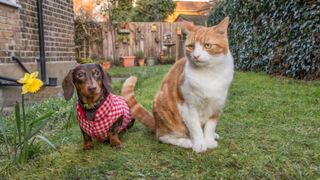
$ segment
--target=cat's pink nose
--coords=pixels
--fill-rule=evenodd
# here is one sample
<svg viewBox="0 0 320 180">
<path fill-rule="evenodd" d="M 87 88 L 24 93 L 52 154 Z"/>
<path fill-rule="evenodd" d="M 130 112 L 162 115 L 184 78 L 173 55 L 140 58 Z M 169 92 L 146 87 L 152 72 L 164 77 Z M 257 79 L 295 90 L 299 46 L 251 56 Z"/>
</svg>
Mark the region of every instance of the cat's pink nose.
<svg viewBox="0 0 320 180">
<path fill-rule="evenodd" d="M 194 55 L 194 58 L 198 60 L 200 56 L 201 55 Z"/>
</svg>

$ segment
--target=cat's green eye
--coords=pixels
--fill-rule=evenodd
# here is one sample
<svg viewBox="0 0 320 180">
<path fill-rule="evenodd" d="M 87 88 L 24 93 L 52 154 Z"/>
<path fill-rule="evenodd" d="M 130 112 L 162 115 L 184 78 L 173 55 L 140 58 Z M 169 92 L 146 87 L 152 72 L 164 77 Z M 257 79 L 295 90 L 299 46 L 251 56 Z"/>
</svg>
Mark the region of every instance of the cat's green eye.
<svg viewBox="0 0 320 180">
<path fill-rule="evenodd" d="M 208 49 L 212 48 L 212 44 L 207 43 L 203 45 L 205 46 L 204 47 L 207 49 Z"/>
<path fill-rule="evenodd" d="M 194 45 L 192 44 L 188 44 L 190 45 L 185 46 L 191 49 L 195 48 L 194 47 Z"/>
</svg>

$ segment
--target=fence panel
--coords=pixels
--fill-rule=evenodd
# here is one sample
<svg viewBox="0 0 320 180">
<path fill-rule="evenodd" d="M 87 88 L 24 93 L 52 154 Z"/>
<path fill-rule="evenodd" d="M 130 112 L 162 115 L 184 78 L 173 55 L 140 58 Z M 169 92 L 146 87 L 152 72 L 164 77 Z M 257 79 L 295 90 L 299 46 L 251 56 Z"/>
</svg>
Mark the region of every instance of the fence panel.
<svg viewBox="0 0 320 180">
<path fill-rule="evenodd" d="M 176 47 L 179 42 L 181 38 L 176 32 L 178 26 L 181 26 L 181 23 L 152 22 L 132 22 L 128 24 L 128 29 L 123 29 L 116 27 L 113 29 L 114 33 L 114 37 L 112 41 L 111 31 L 104 25 L 103 46 L 103 58 L 111 57 L 115 57 L 116 59 L 122 56 L 129 56 L 134 55 L 137 51 L 142 50 L 144 53 L 146 58 L 152 57 L 159 60 L 161 54 L 165 55 L 169 55 L 175 58 L 181 57 L 181 54 L 183 46 Z M 165 43 L 165 34 L 171 34 L 171 43 Z M 112 48 L 113 42 L 115 47 L 115 52 L 113 52 Z"/>
<path fill-rule="evenodd" d="M 92 42 L 88 43 L 84 42 L 79 49 L 77 53 L 78 58 L 88 57 L 92 55 L 98 55 L 104 58 L 104 59 L 111 58 L 116 60 L 123 56 L 130 56 L 134 55 L 138 51 L 143 51 L 145 55 L 145 58 L 149 58 L 160 59 L 161 55 L 164 56 L 170 56 L 176 59 L 182 58 L 184 52 L 183 47 L 183 36 L 177 34 L 177 29 L 180 25 L 181 28 L 181 23 L 153 22 L 129 22 L 126 27 L 114 26 L 111 30 L 106 23 L 102 23 L 102 42 Z M 171 35 L 171 39 L 169 42 L 164 35 Z"/>
</svg>

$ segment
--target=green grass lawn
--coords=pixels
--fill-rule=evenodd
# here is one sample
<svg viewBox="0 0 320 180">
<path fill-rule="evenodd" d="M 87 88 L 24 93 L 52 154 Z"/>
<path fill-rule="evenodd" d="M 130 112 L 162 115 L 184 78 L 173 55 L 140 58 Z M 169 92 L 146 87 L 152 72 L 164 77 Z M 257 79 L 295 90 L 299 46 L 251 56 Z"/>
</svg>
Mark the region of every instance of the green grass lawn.
<svg viewBox="0 0 320 180">
<path fill-rule="evenodd" d="M 279 78 L 273 78 L 261 73 L 236 72 L 224 112 L 218 123 L 217 132 L 220 136 L 218 148 L 201 154 L 197 154 L 189 150 L 161 143 L 148 130 L 138 123 L 127 133 L 123 134 L 121 138 L 125 148 L 121 149 L 115 149 L 100 143 L 95 143 L 94 150 L 90 151 L 82 151 L 83 142 L 79 127 L 74 123 L 70 129 L 66 130 L 63 126 L 72 102 L 66 103 L 62 99 L 45 101 L 39 105 L 40 109 L 57 108 L 58 112 L 53 119 L 54 123 L 50 123 L 47 131 L 43 132 L 60 147 L 59 152 L 43 147 L 40 153 L 21 167 L 16 167 L 2 160 L 0 177 L 11 179 L 128 179 L 136 178 L 145 179 L 211 179 L 215 177 L 232 179 L 241 178 L 245 179 L 250 178 L 258 179 L 262 178 L 271 179 L 315 179 L 320 178 L 320 82 L 305 82 Z M 150 109 L 155 94 L 164 75 L 168 70 L 170 66 L 141 67 L 127 69 L 121 68 L 115 68 L 110 71 L 113 77 L 126 77 L 133 74 L 139 77 L 135 93 L 139 101 L 145 106 Z M 120 93 L 121 83 L 115 83 L 114 87 L 116 93 Z"/>
</svg>

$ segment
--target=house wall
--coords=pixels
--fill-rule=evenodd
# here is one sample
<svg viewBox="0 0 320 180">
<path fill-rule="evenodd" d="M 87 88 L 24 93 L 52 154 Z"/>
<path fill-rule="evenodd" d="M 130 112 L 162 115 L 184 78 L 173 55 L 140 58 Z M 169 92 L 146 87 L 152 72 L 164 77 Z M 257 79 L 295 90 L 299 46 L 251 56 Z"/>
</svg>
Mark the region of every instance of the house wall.
<svg viewBox="0 0 320 180">
<path fill-rule="evenodd" d="M 176 11 L 166 19 L 166 22 L 175 22 L 175 21 L 180 14 L 193 15 L 201 15 L 205 14 L 197 11 L 180 10 L 181 11 Z"/>
<path fill-rule="evenodd" d="M 18 41 L 18 39 L 21 39 L 20 27 L 19 22 L 19 11 L 15 8 L 11 7 L 7 5 L 0 4 L 0 63 L 2 63 L 9 62 L 11 58 L 10 57 L 13 53 L 14 55 L 14 50 L 16 47 L 20 49 L 22 41 Z"/>
<path fill-rule="evenodd" d="M 20 58 L 30 71 L 40 71 L 39 58 L 39 40 L 38 25 L 37 4 L 37 0 L 16 0 L 16 7 L 4 4 L 0 2 L 0 76 L 7 77 L 15 79 L 19 79 L 24 73 L 15 61 L 12 60 L 12 55 Z M 75 57 L 73 7 L 73 0 L 43 0 L 43 15 L 45 47 L 47 78 L 52 77 L 58 77 L 58 83 L 61 84 L 62 80 L 67 72 L 71 68 L 76 64 Z M 16 89 L 16 87 L 0 87 L 0 107 L 2 103 L 6 104 L 4 99 L 8 96 L 7 92 L 11 89 Z"/>
<path fill-rule="evenodd" d="M 207 15 L 210 11 L 219 1 L 220 0 L 175 0 L 176 7 L 172 15 L 168 16 L 166 20 L 168 22 L 175 22 L 179 15 Z"/>
<path fill-rule="evenodd" d="M 39 57 L 39 46 L 37 8 L 37 0 L 18 0 L 17 3 L 21 8 L 14 8 L 6 5 L 0 4 L 0 63 L 8 63 L 12 62 L 11 56 L 16 56 L 21 58 L 25 62 L 35 62 Z M 75 60 L 74 48 L 74 44 L 73 40 L 74 36 L 73 11 L 73 5 L 72 0 L 47 0 L 43 2 L 44 31 L 45 41 L 46 61 L 70 61 Z"/>
</svg>

